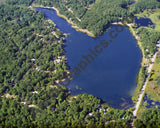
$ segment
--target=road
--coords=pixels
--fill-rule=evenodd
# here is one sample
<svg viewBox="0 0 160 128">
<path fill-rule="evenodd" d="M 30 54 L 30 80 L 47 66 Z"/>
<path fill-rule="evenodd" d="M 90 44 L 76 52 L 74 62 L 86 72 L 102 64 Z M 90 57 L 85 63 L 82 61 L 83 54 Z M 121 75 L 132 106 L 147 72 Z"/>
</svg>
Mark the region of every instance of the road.
<svg viewBox="0 0 160 128">
<path fill-rule="evenodd" d="M 133 127 L 133 119 L 137 116 L 137 112 L 139 108 L 141 103 L 143 100 L 143 98 L 145 91 L 148 81 L 148 80 L 150 76 L 151 70 L 152 72 L 153 65 L 155 61 L 157 54 L 158 51 L 160 46 L 160 42 L 157 42 L 157 45 L 155 46 L 157 46 L 155 54 L 152 56 L 150 65 L 149 65 L 147 74 L 146 79 L 141 90 L 141 92 L 139 96 L 138 100 L 136 104 L 135 109 L 133 112 L 133 118 L 131 123 L 131 127 Z M 127 25 L 133 33 L 133 34 L 137 40 L 138 42 L 138 37 L 132 27 L 133 24 L 127 24 Z M 117 24 L 123 24 L 121 23 L 114 23 Z M 139 45 L 141 45 L 140 42 Z"/>
<path fill-rule="evenodd" d="M 157 48 L 155 53 L 151 59 L 151 63 L 148 68 L 147 76 L 143 86 L 140 94 L 138 100 L 136 104 L 135 109 L 133 112 L 133 117 L 131 125 L 132 128 L 133 126 L 133 119 L 137 116 L 137 112 L 140 106 L 142 101 L 143 101 L 143 97 L 145 93 L 145 91 L 147 84 L 148 80 L 150 76 L 151 70 L 152 72 L 153 65 L 155 61 L 159 47 L 160 47 L 160 43 L 157 43 Z"/>
<path fill-rule="evenodd" d="M 150 74 L 152 70 L 152 68 L 156 58 L 157 52 L 160 46 L 160 44 L 157 44 L 157 48 L 156 52 L 151 59 L 151 63 L 148 68 L 148 71 L 147 76 L 145 82 L 143 86 L 140 94 L 138 100 L 136 104 L 135 111 L 134 109 L 133 116 L 135 117 L 137 114 L 138 109 L 142 100 L 143 100 L 143 95 L 144 95 L 148 80 L 150 76 Z"/>
</svg>

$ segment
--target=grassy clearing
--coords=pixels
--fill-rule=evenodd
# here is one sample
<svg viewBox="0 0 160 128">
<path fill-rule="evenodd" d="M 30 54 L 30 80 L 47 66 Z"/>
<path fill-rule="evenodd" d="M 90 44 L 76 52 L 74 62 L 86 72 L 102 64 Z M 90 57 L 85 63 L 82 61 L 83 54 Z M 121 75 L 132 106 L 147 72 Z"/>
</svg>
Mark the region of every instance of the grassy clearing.
<svg viewBox="0 0 160 128">
<path fill-rule="evenodd" d="M 147 87 L 145 91 L 145 93 L 149 98 L 150 100 L 159 101 L 160 103 L 160 51 L 159 49 L 155 63 L 152 69 L 152 71 L 150 77 L 148 81 Z M 148 108 L 146 108 L 147 102 L 142 101 L 142 102 L 138 110 L 137 118 L 141 119 L 140 118 L 140 117 L 143 111 L 144 111 Z M 136 92 L 138 93 L 141 86 L 139 86 L 140 82 L 137 86 L 135 93 Z"/>
<path fill-rule="evenodd" d="M 157 57 L 156 60 L 156 61 L 152 70 L 152 73 L 149 80 L 148 85 L 146 89 L 146 93 L 150 98 L 151 100 L 158 101 L 160 102 L 160 52 L 159 52 Z"/>
<path fill-rule="evenodd" d="M 157 12 L 153 13 L 149 16 L 149 17 L 155 25 L 155 30 L 160 32 L 160 18 L 157 17 L 160 17 L 160 11 Z"/>
</svg>

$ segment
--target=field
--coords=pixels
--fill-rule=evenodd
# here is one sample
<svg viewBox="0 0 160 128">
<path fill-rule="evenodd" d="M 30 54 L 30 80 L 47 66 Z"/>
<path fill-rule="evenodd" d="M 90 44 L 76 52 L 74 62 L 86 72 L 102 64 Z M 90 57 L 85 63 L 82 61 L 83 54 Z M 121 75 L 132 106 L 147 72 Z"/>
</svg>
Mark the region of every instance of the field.
<svg viewBox="0 0 160 128">
<path fill-rule="evenodd" d="M 148 84 L 146 91 L 147 96 L 152 100 L 159 101 L 160 103 L 160 51 L 157 56 L 156 61 L 152 70 L 152 73 L 150 78 Z"/>
</svg>

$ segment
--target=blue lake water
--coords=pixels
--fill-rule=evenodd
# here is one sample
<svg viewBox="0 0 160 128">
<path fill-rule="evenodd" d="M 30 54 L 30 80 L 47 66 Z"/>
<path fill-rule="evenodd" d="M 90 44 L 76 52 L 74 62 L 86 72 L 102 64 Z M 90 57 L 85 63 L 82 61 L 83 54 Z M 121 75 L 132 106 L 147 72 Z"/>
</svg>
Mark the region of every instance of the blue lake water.
<svg viewBox="0 0 160 128">
<path fill-rule="evenodd" d="M 160 102 L 151 100 L 146 94 L 143 101 L 143 105 L 147 108 L 156 108 L 160 109 Z M 144 102 L 145 103 L 146 101 L 147 105 L 145 106 Z"/>
<path fill-rule="evenodd" d="M 141 18 L 135 17 L 135 22 L 137 25 L 136 29 L 137 28 L 138 28 L 142 26 L 146 27 L 150 27 L 149 26 L 153 28 L 155 28 L 155 26 L 151 20 L 152 19 L 146 18 L 145 16 L 143 17 L 139 17 Z"/>
<path fill-rule="evenodd" d="M 87 93 L 96 96 L 106 102 L 110 105 L 115 108 L 123 108 L 127 106 L 132 106 L 133 104 L 131 97 L 136 87 L 136 77 L 140 68 L 140 66 L 142 55 L 140 50 L 136 43 L 136 39 L 132 35 L 127 27 L 124 27 L 124 30 L 121 32 L 115 32 L 116 25 L 112 26 L 106 33 L 99 37 L 95 38 L 89 37 L 86 33 L 79 32 L 72 28 L 70 24 L 65 20 L 59 17 L 54 10 L 36 7 L 36 11 L 42 11 L 46 17 L 52 20 L 62 32 L 71 34 L 67 37 L 65 42 L 66 46 L 65 48 L 67 61 L 71 72 L 75 67 L 81 71 L 77 76 L 73 73 L 74 79 L 68 87 L 71 91 L 72 94 L 76 94 Z M 112 40 L 112 43 L 109 42 L 109 46 L 103 49 L 100 43 L 103 39 L 107 41 Z M 95 48 L 100 51 L 101 49 L 101 53 L 96 53 L 97 57 L 96 57 L 88 50 L 91 49 L 95 52 Z M 118 34 L 117 38 L 113 39 L 109 36 L 110 31 L 114 31 L 113 35 L 117 33 Z M 95 58 L 89 58 L 90 63 L 85 59 L 84 59 L 83 55 L 85 56 L 90 55 Z M 82 62 L 88 63 L 86 67 L 83 71 L 79 65 L 84 66 Z M 78 90 L 76 86 L 78 86 Z"/>
</svg>

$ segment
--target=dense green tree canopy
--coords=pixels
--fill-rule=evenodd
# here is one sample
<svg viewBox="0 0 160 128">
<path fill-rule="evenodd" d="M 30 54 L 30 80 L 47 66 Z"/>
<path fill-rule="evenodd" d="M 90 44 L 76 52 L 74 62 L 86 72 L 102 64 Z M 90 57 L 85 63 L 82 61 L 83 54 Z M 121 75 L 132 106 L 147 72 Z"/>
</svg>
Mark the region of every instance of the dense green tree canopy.
<svg viewBox="0 0 160 128">
<path fill-rule="evenodd" d="M 140 27 L 137 31 L 138 36 L 139 34 L 140 40 L 142 43 L 142 48 L 143 46 L 145 56 L 147 57 L 147 55 L 153 55 L 155 53 L 156 49 L 156 45 L 157 43 L 160 39 L 160 33 L 154 30 L 150 30 L 146 28 Z"/>
<path fill-rule="evenodd" d="M 159 117 L 160 113 L 160 110 L 158 109 L 147 109 L 149 110 L 145 110 L 141 115 L 141 119 L 136 119 L 135 122 L 135 126 L 138 128 L 147 128 L 145 127 L 150 128 L 160 128 L 160 115 Z"/>
<path fill-rule="evenodd" d="M 74 0 L 51 0 L 53 1 L 47 0 L 34 0 L 33 4 L 34 3 L 45 6 L 54 7 L 58 8 L 61 14 L 65 15 L 68 19 L 71 19 L 75 24 L 81 28 L 86 29 L 87 29 L 92 32 L 95 36 L 98 36 L 105 32 L 106 30 L 110 25 L 110 23 L 120 21 L 129 15 L 133 15 L 133 14 L 141 12 L 146 9 L 152 9 L 159 8 L 160 6 L 160 2 L 157 0 L 139 0 L 133 4 L 132 5 L 132 0 L 89 0 L 91 1 L 83 0 L 78 0 L 80 1 Z"/>
</svg>

